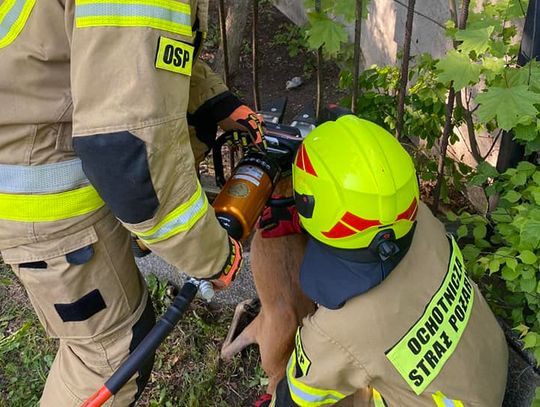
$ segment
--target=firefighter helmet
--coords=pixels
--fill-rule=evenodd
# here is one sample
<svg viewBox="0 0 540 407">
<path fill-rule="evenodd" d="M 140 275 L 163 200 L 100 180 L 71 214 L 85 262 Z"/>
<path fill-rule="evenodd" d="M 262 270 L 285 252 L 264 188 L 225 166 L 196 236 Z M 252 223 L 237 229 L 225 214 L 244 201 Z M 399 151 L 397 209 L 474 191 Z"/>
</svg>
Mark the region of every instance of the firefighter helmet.
<svg viewBox="0 0 540 407">
<path fill-rule="evenodd" d="M 410 231 L 414 223 L 419 202 L 419 191 L 416 173 L 411 157 L 394 137 L 380 126 L 352 115 L 347 115 L 319 126 L 307 136 L 297 153 L 293 169 L 293 181 L 296 204 L 302 225 L 311 236 L 324 243 L 337 248 L 350 249 L 368 248 L 376 237 L 382 236 L 398 240 Z"/>
</svg>

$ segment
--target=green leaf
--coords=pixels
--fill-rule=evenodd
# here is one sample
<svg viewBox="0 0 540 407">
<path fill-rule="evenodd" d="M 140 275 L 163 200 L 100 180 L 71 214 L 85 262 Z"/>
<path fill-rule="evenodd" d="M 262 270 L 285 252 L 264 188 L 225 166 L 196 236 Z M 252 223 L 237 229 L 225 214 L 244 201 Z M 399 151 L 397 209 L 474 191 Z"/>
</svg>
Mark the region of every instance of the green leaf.
<svg viewBox="0 0 540 407">
<path fill-rule="evenodd" d="M 522 186 L 526 184 L 527 180 L 527 174 L 523 172 L 517 172 L 511 177 L 510 182 L 513 186 Z"/>
<path fill-rule="evenodd" d="M 334 56 L 339 52 L 342 42 L 347 42 L 348 37 L 343 25 L 331 19 L 325 15 L 320 13 L 310 13 L 308 17 L 311 27 L 308 31 L 308 43 L 311 49 L 317 49 L 322 46 L 329 55 Z"/>
<path fill-rule="evenodd" d="M 458 218 L 456 214 L 450 211 L 445 215 L 447 215 L 447 219 L 451 222 L 455 222 Z"/>
<path fill-rule="evenodd" d="M 485 235 L 486 237 L 487 230 L 486 226 L 484 224 L 480 224 L 480 225 L 475 226 L 473 230 L 473 235 L 476 240 L 484 239 Z"/>
<path fill-rule="evenodd" d="M 540 186 L 540 171 L 536 171 L 533 175 L 532 177 L 534 182 L 539 186 Z"/>
<path fill-rule="evenodd" d="M 519 271 L 514 269 L 512 269 L 506 266 L 504 266 L 501 274 L 504 280 L 509 281 L 514 281 L 519 275 Z"/>
<path fill-rule="evenodd" d="M 537 281 L 534 277 L 530 279 L 521 279 L 520 282 L 520 288 L 522 292 L 531 293 L 531 294 L 535 292 L 536 291 Z"/>
<path fill-rule="evenodd" d="M 521 197 L 521 195 L 519 192 L 512 190 L 508 190 L 502 197 L 502 199 L 504 199 L 512 203 L 518 202 Z"/>
<path fill-rule="evenodd" d="M 537 334 L 533 332 L 528 332 L 523 339 L 523 343 L 524 343 L 523 349 L 527 349 L 532 348 L 536 346 L 538 341 L 538 334 Z"/>
<path fill-rule="evenodd" d="M 520 227 L 520 245 L 524 247 L 536 248 L 540 243 L 540 221 L 535 219 L 529 219 Z"/>
<path fill-rule="evenodd" d="M 536 263 L 537 261 L 537 257 L 532 251 L 528 250 L 523 250 L 525 251 L 521 251 L 520 255 L 518 256 L 522 261 L 525 264 L 532 265 Z"/>
<path fill-rule="evenodd" d="M 467 244 L 462 251 L 463 256 L 466 260 L 471 261 L 477 259 L 480 253 L 480 249 L 471 244 Z"/>
<path fill-rule="evenodd" d="M 494 273 L 499 271 L 500 267 L 501 264 L 499 259 L 493 259 L 489 262 L 488 267 L 489 271 L 490 269 L 490 274 Z"/>
<path fill-rule="evenodd" d="M 505 130 L 509 130 L 515 127 L 519 124 L 526 118 L 536 117 L 538 111 L 533 104 L 540 103 L 540 94 L 529 91 L 526 85 L 505 88 L 499 87 L 490 87 L 486 92 L 479 94 L 476 98 L 477 103 L 481 105 L 478 110 L 478 117 L 484 124 L 495 118 L 499 127 Z"/>
<path fill-rule="evenodd" d="M 473 51 L 478 55 L 483 53 L 488 49 L 490 37 L 494 30 L 493 26 L 483 28 L 475 29 L 467 29 L 458 31 L 455 36 L 456 40 L 463 41 L 457 48 L 468 54 Z"/>
<path fill-rule="evenodd" d="M 512 269 L 513 270 L 515 270 L 518 264 L 517 260 L 514 258 L 509 258 L 507 259 L 506 260 L 506 265 Z"/>
<path fill-rule="evenodd" d="M 535 140 L 538 135 L 537 123 L 533 123 L 528 125 L 519 125 L 514 128 L 514 139 L 522 141 L 531 141 Z"/>
<path fill-rule="evenodd" d="M 355 0 L 335 0 L 334 10 L 334 14 L 338 16 L 343 16 L 346 21 L 351 21 L 355 20 L 356 14 L 356 4 Z M 363 4 L 362 16 L 364 17 L 367 16 L 367 1 L 364 1 Z"/>
<path fill-rule="evenodd" d="M 458 239 L 460 239 L 468 235 L 468 229 L 466 225 L 460 225 L 457 231 L 457 235 Z"/>
<path fill-rule="evenodd" d="M 459 90 L 471 83 L 478 83 L 482 67 L 472 62 L 469 57 L 464 54 L 454 50 L 450 50 L 448 54 L 437 63 L 436 68 L 440 71 L 438 75 L 438 80 L 443 83 L 448 84 L 452 81 L 454 81 L 453 85 L 455 90 Z"/>
<path fill-rule="evenodd" d="M 493 79 L 504 71 L 505 67 L 505 62 L 503 58 L 491 57 L 487 57 L 483 59 L 482 64 L 483 72 L 485 73 L 489 80 Z"/>
<path fill-rule="evenodd" d="M 528 176 L 530 176 L 534 174 L 537 168 L 537 166 L 530 162 L 526 161 L 520 161 L 517 166 L 517 170 L 522 172 L 526 172 Z"/>
<path fill-rule="evenodd" d="M 477 172 L 478 172 L 485 175 L 490 178 L 494 178 L 498 176 L 499 174 L 497 170 L 494 166 L 489 163 L 485 161 L 483 161 L 478 164 L 477 168 Z"/>
</svg>

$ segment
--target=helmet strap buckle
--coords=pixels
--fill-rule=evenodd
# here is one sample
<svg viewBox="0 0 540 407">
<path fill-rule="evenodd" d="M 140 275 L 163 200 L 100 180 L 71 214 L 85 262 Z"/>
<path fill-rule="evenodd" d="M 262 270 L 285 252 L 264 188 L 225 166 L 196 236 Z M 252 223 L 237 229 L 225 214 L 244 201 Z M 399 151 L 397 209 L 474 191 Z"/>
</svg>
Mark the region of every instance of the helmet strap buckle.
<svg viewBox="0 0 540 407">
<path fill-rule="evenodd" d="M 400 252 L 400 248 L 395 241 L 395 235 L 394 231 L 390 229 L 386 229 L 379 232 L 374 238 L 371 243 L 369 247 L 370 251 L 378 256 L 383 262 L 394 256 Z"/>
</svg>

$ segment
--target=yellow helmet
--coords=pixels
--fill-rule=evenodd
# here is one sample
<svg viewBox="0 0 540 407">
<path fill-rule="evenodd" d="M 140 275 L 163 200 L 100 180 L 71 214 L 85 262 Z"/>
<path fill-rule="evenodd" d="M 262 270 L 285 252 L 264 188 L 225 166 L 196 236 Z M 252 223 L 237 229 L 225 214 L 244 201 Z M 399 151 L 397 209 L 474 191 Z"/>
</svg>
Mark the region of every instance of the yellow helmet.
<svg viewBox="0 0 540 407">
<path fill-rule="evenodd" d="M 299 149 L 293 167 L 293 182 L 296 204 L 302 225 L 312 237 L 330 246 L 345 249 L 367 248 L 381 232 L 385 231 L 384 239 L 398 239 L 406 235 L 413 227 L 419 203 L 419 191 L 416 173 L 411 157 L 394 137 L 380 126 L 352 115 L 348 115 L 319 126 L 308 135 Z"/>
</svg>

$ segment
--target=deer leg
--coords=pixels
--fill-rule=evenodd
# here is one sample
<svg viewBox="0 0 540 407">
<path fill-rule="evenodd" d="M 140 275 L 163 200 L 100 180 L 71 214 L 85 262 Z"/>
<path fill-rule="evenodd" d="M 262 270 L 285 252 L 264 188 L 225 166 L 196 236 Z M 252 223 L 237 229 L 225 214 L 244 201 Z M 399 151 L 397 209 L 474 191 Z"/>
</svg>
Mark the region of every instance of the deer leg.
<svg viewBox="0 0 540 407">
<path fill-rule="evenodd" d="M 256 337 L 260 308 L 260 302 L 256 299 L 249 300 L 245 300 L 237 305 L 228 333 L 221 350 L 221 358 L 225 360 L 230 360 L 234 355 L 242 350 L 249 345 L 256 342 Z"/>
</svg>

